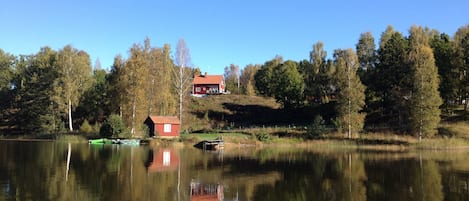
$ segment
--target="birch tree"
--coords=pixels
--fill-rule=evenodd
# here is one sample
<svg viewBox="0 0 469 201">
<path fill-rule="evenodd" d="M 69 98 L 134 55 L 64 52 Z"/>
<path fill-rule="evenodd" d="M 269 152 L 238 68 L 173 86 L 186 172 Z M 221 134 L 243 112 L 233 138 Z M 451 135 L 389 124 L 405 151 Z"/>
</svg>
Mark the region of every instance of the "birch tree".
<svg viewBox="0 0 469 201">
<path fill-rule="evenodd" d="M 410 112 L 411 132 L 415 134 L 418 133 L 419 140 L 423 137 L 435 135 L 440 120 L 440 111 L 439 106 L 443 103 L 438 90 L 439 83 L 438 72 L 435 62 L 433 52 L 429 44 L 429 36 L 427 35 L 422 27 L 413 26 L 410 31 L 409 44 L 410 49 L 408 57 L 408 61 L 412 70 L 412 80 L 413 80 Z"/>
<path fill-rule="evenodd" d="M 191 83 L 192 77 L 192 72 L 190 68 L 191 60 L 189 50 L 184 39 L 180 39 L 177 45 L 176 54 L 175 58 L 177 67 L 173 69 L 174 78 L 174 83 L 177 93 L 179 97 L 179 118 L 181 126 L 183 125 L 183 105 L 185 96 L 189 89 Z"/>
<path fill-rule="evenodd" d="M 68 124 L 69 131 L 73 131 L 73 127 L 72 112 L 73 108 L 76 107 L 81 96 L 91 84 L 92 69 L 89 55 L 84 51 L 75 49 L 70 45 L 66 45 L 63 49 L 59 50 L 58 57 L 59 83 L 56 88 L 57 96 L 57 101 L 62 109 L 64 109 L 67 114 Z"/>
<path fill-rule="evenodd" d="M 127 95 L 123 97 L 123 118 L 126 122 L 127 125 L 130 125 L 130 131 L 131 135 L 135 135 L 137 130 L 137 122 L 143 122 L 144 115 L 147 115 L 146 110 L 145 95 L 145 91 L 143 85 L 148 84 L 146 81 L 146 75 L 148 75 L 147 61 L 144 55 L 144 48 L 138 44 L 134 44 L 130 51 L 130 56 L 125 65 L 123 71 L 123 79 L 121 80 L 123 83 L 123 87 Z"/>
<path fill-rule="evenodd" d="M 343 130 L 347 129 L 347 137 L 351 137 L 352 132 L 358 132 L 362 130 L 364 125 L 364 119 L 365 115 L 361 113 L 361 111 L 365 104 L 365 87 L 361 82 L 357 74 L 357 71 L 359 67 L 358 57 L 352 49 L 347 49 L 345 50 L 335 50 L 334 55 L 336 70 L 336 74 L 337 100 L 337 120 L 339 124 L 339 130 Z"/>
<path fill-rule="evenodd" d="M 225 81 L 226 89 L 237 94 L 241 93 L 240 92 L 239 90 L 240 84 L 240 70 L 239 66 L 234 64 L 230 64 L 230 66 L 226 66 L 224 69 L 224 77 Z"/>
</svg>

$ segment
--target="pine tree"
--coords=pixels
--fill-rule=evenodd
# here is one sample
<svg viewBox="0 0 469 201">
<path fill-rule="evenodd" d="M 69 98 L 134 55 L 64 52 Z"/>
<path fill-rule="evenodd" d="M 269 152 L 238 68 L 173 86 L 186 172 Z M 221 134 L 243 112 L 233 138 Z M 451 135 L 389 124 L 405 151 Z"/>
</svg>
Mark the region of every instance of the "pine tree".
<svg viewBox="0 0 469 201">
<path fill-rule="evenodd" d="M 440 111 L 439 107 L 442 103 L 442 101 L 438 90 L 439 82 L 438 73 L 434 58 L 433 52 L 429 45 L 429 36 L 427 35 L 422 27 L 411 26 L 409 41 L 410 45 L 410 50 L 408 56 L 408 61 L 412 70 L 412 81 L 413 79 L 412 93 L 410 103 L 410 131 L 414 134 L 418 134 L 419 138 L 432 136 L 436 133 L 436 129 L 440 121 Z"/>
<path fill-rule="evenodd" d="M 124 78 L 124 68 L 125 62 L 121 55 L 117 55 L 114 57 L 114 61 L 109 74 L 107 75 L 106 80 L 107 85 L 106 89 L 106 93 L 110 99 L 111 98 L 113 99 L 109 101 L 109 110 L 111 114 L 119 114 L 122 118 L 122 106 L 125 94 L 121 92 L 125 92 L 124 83 L 125 85 Z"/>
<path fill-rule="evenodd" d="M 455 49 L 454 42 L 448 34 L 442 33 L 443 34 L 438 34 L 431 38 L 431 42 L 430 43 L 433 50 L 434 55 L 435 59 L 435 63 L 438 69 L 438 72 L 440 76 L 440 84 L 439 89 L 443 102 L 444 109 L 448 111 L 453 100 L 457 100 L 457 98 L 459 79 L 460 78 L 458 70 L 453 64 L 454 58 L 454 53 Z"/>
<path fill-rule="evenodd" d="M 58 104 L 54 98 L 59 79 L 59 72 L 57 66 L 57 52 L 48 47 L 43 47 L 37 54 L 25 57 L 19 60 L 18 67 L 22 66 L 17 73 L 15 92 L 17 99 L 14 104 L 14 108 L 18 109 L 13 120 L 20 132 L 30 134 L 40 134 L 58 132 L 62 128 L 61 117 L 66 112 L 63 110 L 59 110 Z"/>
<path fill-rule="evenodd" d="M 378 112 L 376 119 L 383 119 L 387 122 L 375 122 L 378 123 L 385 123 L 393 128 L 397 128 L 397 130 L 406 131 L 408 127 L 408 101 L 411 91 L 411 69 L 407 63 L 406 58 L 408 47 L 408 41 L 398 32 L 394 32 L 386 41 L 378 51 L 378 57 L 379 61 L 373 74 L 374 78 L 369 83 L 370 88 L 377 97 L 374 101 L 377 103 L 368 105 L 374 108 L 371 110 Z"/>
<path fill-rule="evenodd" d="M 453 64 L 457 70 L 459 74 L 458 92 L 459 100 L 460 105 L 464 103 L 464 110 L 466 111 L 468 107 L 469 103 L 469 45 L 469 25 L 465 25 L 467 26 L 460 27 L 454 36 L 455 50 Z"/>
</svg>

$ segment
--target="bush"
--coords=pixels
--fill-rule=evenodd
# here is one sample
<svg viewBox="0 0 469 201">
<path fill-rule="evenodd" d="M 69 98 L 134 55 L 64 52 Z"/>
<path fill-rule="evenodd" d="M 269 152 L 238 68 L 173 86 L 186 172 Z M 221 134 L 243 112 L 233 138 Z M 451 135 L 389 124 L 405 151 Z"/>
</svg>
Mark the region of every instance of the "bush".
<svg viewBox="0 0 469 201">
<path fill-rule="evenodd" d="M 313 138 L 318 137 L 322 135 L 326 132 L 325 122 L 321 115 L 316 115 L 313 120 L 312 124 L 308 131 L 308 138 Z"/>
<path fill-rule="evenodd" d="M 84 121 L 80 127 L 80 129 L 79 129 L 81 133 L 89 134 L 89 133 L 93 132 L 93 127 L 89 124 L 88 120 L 84 120 Z"/>
<path fill-rule="evenodd" d="M 255 135 L 257 139 L 258 140 L 262 142 L 266 142 L 271 140 L 272 138 L 272 136 L 268 133 L 264 131 L 262 131 L 260 132 L 255 134 Z"/>
<path fill-rule="evenodd" d="M 122 119 L 119 115 L 111 114 L 107 119 L 102 125 L 100 129 L 100 135 L 103 137 L 121 137 L 122 133 L 123 135 L 125 131 L 125 125 Z"/>
</svg>

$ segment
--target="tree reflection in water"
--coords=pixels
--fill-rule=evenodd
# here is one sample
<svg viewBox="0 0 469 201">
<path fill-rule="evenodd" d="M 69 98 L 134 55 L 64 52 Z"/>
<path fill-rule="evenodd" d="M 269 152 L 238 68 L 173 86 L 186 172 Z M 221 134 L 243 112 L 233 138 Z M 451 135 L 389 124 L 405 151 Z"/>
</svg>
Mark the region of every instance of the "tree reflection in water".
<svg viewBox="0 0 469 201">
<path fill-rule="evenodd" d="M 429 200 L 433 201 L 450 200 L 469 200 L 469 155 L 463 152 L 365 152 L 306 149 L 228 149 L 221 153 L 205 152 L 190 148 L 165 148 L 161 147 L 105 145 L 70 144 L 51 142 L 28 142 L 0 141 L 0 200 L 122 200 L 189 201 L 201 195 L 210 195 L 213 199 L 229 201 L 240 200 L 246 201 L 323 200 L 410 200 Z"/>
</svg>

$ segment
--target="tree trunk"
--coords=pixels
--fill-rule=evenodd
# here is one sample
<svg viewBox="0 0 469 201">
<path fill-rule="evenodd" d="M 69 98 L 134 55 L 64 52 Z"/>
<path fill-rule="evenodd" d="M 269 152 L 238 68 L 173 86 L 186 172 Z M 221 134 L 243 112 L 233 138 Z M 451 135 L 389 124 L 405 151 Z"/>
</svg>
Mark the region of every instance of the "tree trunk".
<svg viewBox="0 0 469 201">
<path fill-rule="evenodd" d="M 72 112 L 71 105 L 71 101 L 69 98 L 68 103 L 68 114 L 69 126 L 69 130 L 72 131 L 73 131 L 72 118 Z"/>
<path fill-rule="evenodd" d="M 184 72 L 183 67 L 184 69 L 184 65 L 183 64 L 180 68 L 180 77 L 179 100 L 179 115 L 180 125 L 182 129 L 182 123 L 183 107 L 183 103 L 184 81 Z"/>
<path fill-rule="evenodd" d="M 135 124 L 136 108 L 136 96 L 134 95 L 132 103 L 132 118 L 131 127 L 131 131 L 132 137 L 135 133 Z"/>
<path fill-rule="evenodd" d="M 179 117 L 181 127 L 182 129 L 182 120 L 183 104 L 183 91 L 181 87 L 179 94 L 179 112 L 180 116 Z"/>
</svg>

